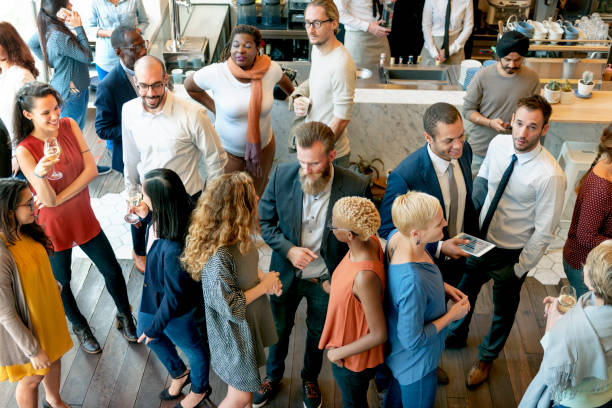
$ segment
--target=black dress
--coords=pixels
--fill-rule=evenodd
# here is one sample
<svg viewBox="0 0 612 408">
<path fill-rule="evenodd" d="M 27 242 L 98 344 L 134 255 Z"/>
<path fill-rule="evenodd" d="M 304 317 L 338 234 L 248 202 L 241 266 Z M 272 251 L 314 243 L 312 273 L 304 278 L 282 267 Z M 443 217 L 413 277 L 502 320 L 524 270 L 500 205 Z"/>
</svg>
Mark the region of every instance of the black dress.
<svg viewBox="0 0 612 408">
<path fill-rule="evenodd" d="M 12 167 L 11 163 L 12 155 L 11 145 L 9 133 L 1 119 L 0 120 L 0 178 L 10 177 L 12 172 Z"/>
</svg>

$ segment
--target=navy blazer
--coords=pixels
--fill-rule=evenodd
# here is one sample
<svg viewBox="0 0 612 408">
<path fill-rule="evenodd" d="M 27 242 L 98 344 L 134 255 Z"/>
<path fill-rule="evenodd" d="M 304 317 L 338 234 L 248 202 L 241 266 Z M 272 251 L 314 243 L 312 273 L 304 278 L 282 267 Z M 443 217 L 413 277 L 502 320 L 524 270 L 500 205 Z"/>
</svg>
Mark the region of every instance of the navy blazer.
<svg viewBox="0 0 612 408">
<path fill-rule="evenodd" d="M 151 338 L 158 338 L 166 327 L 172 318 L 179 317 L 191 311 L 197 307 L 203 307 L 203 294 L 200 284 L 192 279 L 182 267 L 179 260 L 182 250 L 179 243 L 165 239 L 157 239 L 152 245 L 147 255 L 143 289 L 141 301 L 140 312 L 155 315 L 150 326 L 144 329 L 144 333 Z"/>
<path fill-rule="evenodd" d="M 380 236 L 386 239 L 391 231 L 395 228 L 392 219 L 391 210 L 394 199 L 410 190 L 425 192 L 437 198 L 441 205 L 446 219 L 445 207 L 442 194 L 437 176 L 425 143 L 425 145 L 409 155 L 389 174 L 384 197 L 380 208 L 381 224 L 378 232 Z M 478 232 L 478 216 L 472 201 L 472 174 L 471 170 L 472 152 L 470 145 L 465 141 L 462 154 L 458 161 L 464 178 L 466 189 L 466 201 L 464 213 L 464 232 L 474 235 Z M 445 240 L 449 238 L 446 226 L 443 231 Z"/>
<path fill-rule="evenodd" d="M 299 178 L 299 163 L 280 163 L 273 172 L 259 202 L 260 223 L 263 239 L 273 250 L 270 266 L 270 270 L 279 272 L 284 292 L 291 286 L 297 270 L 287 258 L 287 253 L 292 247 L 301 245 L 301 226 L 303 203 L 303 194 Z M 333 206 L 340 198 L 348 196 L 368 196 L 369 189 L 367 180 L 346 169 L 334 166 L 334 175 L 326 218 L 326 227 L 330 221 Z M 348 246 L 338 241 L 329 229 L 325 227 L 322 240 L 320 253 L 326 264 L 328 270 L 331 275 L 348 250 Z"/>
<path fill-rule="evenodd" d="M 112 168 L 123 173 L 123 161 L 121 129 L 122 107 L 124 103 L 137 97 L 136 93 L 133 86 L 129 81 L 121 63 L 118 63 L 99 84 L 97 89 L 95 102 L 96 110 L 95 128 L 98 135 L 101 139 L 113 141 L 112 162 Z"/>
</svg>

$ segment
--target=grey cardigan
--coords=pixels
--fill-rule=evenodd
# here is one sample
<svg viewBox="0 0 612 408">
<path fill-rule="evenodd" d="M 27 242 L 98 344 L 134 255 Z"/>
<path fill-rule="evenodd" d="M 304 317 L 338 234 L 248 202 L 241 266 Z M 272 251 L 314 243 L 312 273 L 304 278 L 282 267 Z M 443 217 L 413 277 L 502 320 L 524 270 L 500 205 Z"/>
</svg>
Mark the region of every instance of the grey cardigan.
<svg viewBox="0 0 612 408">
<path fill-rule="evenodd" d="M 10 252 L 2 240 L 0 240 L 0 345 L 0 366 L 7 366 L 29 363 L 30 359 L 39 353 L 39 343 L 33 331 L 16 264 Z"/>
</svg>

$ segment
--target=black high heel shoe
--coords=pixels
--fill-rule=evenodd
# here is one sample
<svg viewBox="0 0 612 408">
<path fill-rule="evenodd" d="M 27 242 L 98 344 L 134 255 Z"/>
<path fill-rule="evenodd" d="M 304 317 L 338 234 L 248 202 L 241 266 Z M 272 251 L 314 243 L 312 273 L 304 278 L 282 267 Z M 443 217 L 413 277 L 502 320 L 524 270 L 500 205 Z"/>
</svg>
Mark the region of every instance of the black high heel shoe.
<svg viewBox="0 0 612 408">
<path fill-rule="evenodd" d="M 177 380 L 186 377 L 184 376 L 188 376 L 187 379 L 180 389 L 178 394 L 174 395 L 169 393 L 169 388 L 171 387 L 165 388 L 161 393 L 160 391 L 159 398 L 162 400 L 171 400 L 179 398 L 182 394 L 182 390 L 189 384 L 191 383 L 191 380 L 189 375 L 190 373 L 189 371 L 179 377 L 176 378 Z"/>
<path fill-rule="evenodd" d="M 212 394 L 212 388 L 209 384 L 204 391 L 204 395 L 202 399 L 194 408 L 202 408 L 206 406 L 211 394 Z M 181 404 L 180 402 L 173 408 L 184 408 Z"/>
</svg>

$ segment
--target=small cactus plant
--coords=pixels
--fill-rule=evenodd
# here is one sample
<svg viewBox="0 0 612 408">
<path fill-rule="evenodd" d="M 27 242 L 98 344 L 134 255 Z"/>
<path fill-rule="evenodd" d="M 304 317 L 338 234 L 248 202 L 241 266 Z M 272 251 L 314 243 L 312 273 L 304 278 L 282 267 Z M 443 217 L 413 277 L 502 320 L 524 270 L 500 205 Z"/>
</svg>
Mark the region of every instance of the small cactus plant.
<svg viewBox="0 0 612 408">
<path fill-rule="evenodd" d="M 560 86 L 558 82 L 553 80 L 550 80 L 547 85 L 546 87 L 551 91 L 558 91 L 560 90 Z"/>
<path fill-rule="evenodd" d="M 571 92 L 572 90 L 570 82 L 566 79 L 561 86 L 561 90 L 564 92 Z"/>
<path fill-rule="evenodd" d="M 588 85 L 592 85 L 593 83 L 593 72 L 589 71 L 584 71 L 581 80 L 583 84 Z"/>
</svg>

